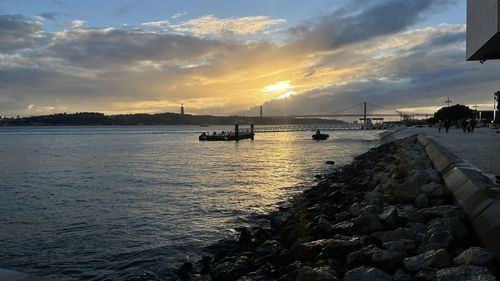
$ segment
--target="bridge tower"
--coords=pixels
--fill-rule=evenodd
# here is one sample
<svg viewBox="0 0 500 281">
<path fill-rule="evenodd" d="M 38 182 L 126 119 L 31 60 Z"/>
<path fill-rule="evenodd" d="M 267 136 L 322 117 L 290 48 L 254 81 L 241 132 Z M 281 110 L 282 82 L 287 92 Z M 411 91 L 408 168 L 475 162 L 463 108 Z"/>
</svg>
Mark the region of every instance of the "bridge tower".
<svg viewBox="0 0 500 281">
<path fill-rule="evenodd" d="M 261 104 L 260 109 L 260 118 L 264 117 L 263 116 L 263 107 Z"/>
<path fill-rule="evenodd" d="M 363 115 L 364 121 L 364 126 L 366 129 L 367 123 L 367 103 L 365 100 L 364 105 L 364 111 Z"/>
</svg>

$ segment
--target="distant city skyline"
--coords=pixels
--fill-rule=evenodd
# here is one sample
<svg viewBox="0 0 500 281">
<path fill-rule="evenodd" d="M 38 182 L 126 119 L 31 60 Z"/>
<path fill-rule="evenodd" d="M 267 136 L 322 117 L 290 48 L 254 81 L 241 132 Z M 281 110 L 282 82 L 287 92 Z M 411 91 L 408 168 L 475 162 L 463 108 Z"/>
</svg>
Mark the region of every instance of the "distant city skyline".
<svg viewBox="0 0 500 281">
<path fill-rule="evenodd" d="M 465 0 L 319 0 L 315 1 L 281 0 L 257 1 L 126 1 L 0 0 L 0 115 L 36 115 L 63 112 L 97 111 L 111 114 L 145 112 L 178 112 L 182 103 L 189 113 L 223 115 L 254 110 L 257 116 L 260 106 L 298 114 L 331 112 L 366 100 L 408 112 L 432 112 L 444 106 L 447 96 L 456 103 L 478 105 L 479 109 L 492 110 L 494 92 L 500 88 L 498 81 L 499 62 L 489 61 L 482 65 L 475 62 L 465 62 Z"/>
</svg>

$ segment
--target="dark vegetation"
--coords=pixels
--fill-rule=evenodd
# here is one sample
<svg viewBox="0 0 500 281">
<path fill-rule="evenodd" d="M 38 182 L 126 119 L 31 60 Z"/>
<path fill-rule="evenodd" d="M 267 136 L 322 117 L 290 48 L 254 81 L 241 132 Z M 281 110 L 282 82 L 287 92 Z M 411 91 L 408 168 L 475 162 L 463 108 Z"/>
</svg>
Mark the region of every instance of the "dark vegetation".
<svg viewBox="0 0 500 281">
<path fill-rule="evenodd" d="M 278 124 L 341 124 L 345 123 L 344 121 L 327 119 L 313 118 L 295 118 L 259 117 L 223 116 L 201 115 L 197 115 L 170 113 L 144 114 L 106 115 L 102 113 L 92 112 L 80 112 L 82 113 L 68 114 L 64 113 L 58 114 L 17 118 L 6 118 L 0 119 L 0 125 L 9 126 L 53 126 L 58 125 L 62 126 L 87 125 L 197 125 L 201 124 L 216 125 L 232 125 L 237 122 L 244 123 L 252 123 L 257 125 Z"/>
</svg>

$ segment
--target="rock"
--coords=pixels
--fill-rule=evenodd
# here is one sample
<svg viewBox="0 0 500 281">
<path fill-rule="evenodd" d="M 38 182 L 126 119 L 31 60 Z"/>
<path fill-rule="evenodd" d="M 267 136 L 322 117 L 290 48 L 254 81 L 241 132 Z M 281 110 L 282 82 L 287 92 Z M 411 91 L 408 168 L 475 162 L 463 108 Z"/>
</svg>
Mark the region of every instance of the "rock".
<svg viewBox="0 0 500 281">
<path fill-rule="evenodd" d="M 351 213 L 347 212 L 348 211 L 345 211 L 335 214 L 335 220 L 338 221 L 344 221 L 348 220 L 351 216 Z"/>
<path fill-rule="evenodd" d="M 405 255 L 397 251 L 387 250 L 385 251 L 377 252 L 372 255 L 372 260 L 374 264 L 376 267 L 388 272 L 392 272 L 396 270 L 399 266 Z"/>
<path fill-rule="evenodd" d="M 300 260 L 309 261 L 314 261 L 323 248 L 328 244 L 329 240 L 327 239 L 323 239 L 319 240 L 302 243 L 297 247 L 297 251 L 295 253 L 295 257 Z"/>
<path fill-rule="evenodd" d="M 416 256 L 405 258 L 403 261 L 406 269 L 411 272 L 417 272 L 425 267 L 431 267 L 442 268 L 447 267 L 451 265 L 451 260 L 448 253 L 443 248 L 439 250 L 432 250 Z"/>
<path fill-rule="evenodd" d="M 383 207 L 384 201 L 384 197 L 383 193 L 377 192 L 367 192 L 364 196 L 364 198 L 365 202 L 369 205 L 374 205 L 380 207 L 380 208 Z"/>
<path fill-rule="evenodd" d="M 398 215 L 403 218 L 407 220 L 412 217 L 413 217 L 417 210 L 413 205 L 398 205 L 397 209 L 398 211 Z"/>
<path fill-rule="evenodd" d="M 406 274 L 405 270 L 400 268 L 400 269 L 397 270 L 393 276 L 393 281 L 413 281 L 412 275 Z"/>
<path fill-rule="evenodd" d="M 176 273 L 182 281 L 183 280 L 188 280 L 191 278 L 191 274 L 192 272 L 194 267 L 192 263 L 190 262 L 185 262 L 176 272 Z"/>
<path fill-rule="evenodd" d="M 331 165 L 335 165 L 335 161 L 326 161 L 325 164 Z"/>
<path fill-rule="evenodd" d="M 415 199 L 415 200 L 414 204 L 416 208 L 420 209 L 429 207 L 430 204 L 429 199 L 425 193 L 420 193 Z"/>
<path fill-rule="evenodd" d="M 206 256 L 202 258 L 200 262 L 201 266 L 201 274 L 205 274 L 209 273 L 211 269 L 210 266 L 212 261 L 212 257 L 208 256 Z"/>
<path fill-rule="evenodd" d="M 440 205 L 442 206 L 437 206 L 425 208 L 419 210 L 410 217 L 410 221 L 417 222 L 426 223 L 433 219 L 440 218 L 454 218 L 465 219 L 465 214 L 461 208 L 451 205 Z"/>
<path fill-rule="evenodd" d="M 256 264 L 252 263 L 251 259 L 245 256 L 239 256 L 241 257 L 236 257 L 224 259 L 221 263 L 217 264 L 211 272 L 211 276 L 214 281 L 231 281 L 236 280 L 246 274 L 256 269 Z"/>
<path fill-rule="evenodd" d="M 333 257 L 339 259 L 344 259 L 350 253 L 359 249 L 364 246 L 364 242 L 358 237 L 348 238 L 344 239 L 333 239 L 329 240 L 327 245 L 322 250 L 321 256 L 328 258 Z"/>
<path fill-rule="evenodd" d="M 426 238 L 422 244 L 419 248 L 419 252 L 426 252 L 430 250 L 437 250 L 442 248 L 446 248 L 451 244 L 453 240 L 453 236 L 447 231 L 440 231 L 436 232 L 432 232 L 428 234 Z"/>
<path fill-rule="evenodd" d="M 354 223 L 350 221 L 345 221 L 343 222 L 342 222 L 332 225 L 331 230 L 332 233 L 345 235 L 349 235 L 353 233 L 353 231 Z"/>
<path fill-rule="evenodd" d="M 435 190 L 442 186 L 441 184 L 435 182 L 431 182 L 424 185 L 420 186 L 419 190 L 424 193 L 428 195 L 429 195 Z"/>
<path fill-rule="evenodd" d="M 414 240 L 406 239 L 402 239 L 397 241 L 392 241 L 384 243 L 383 242 L 383 247 L 386 249 L 394 251 L 410 253 L 415 251 L 417 247 L 416 243 Z"/>
<path fill-rule="evenodd" d="M 215 253 L 213 257 L 215 262 L 217 262 L 222 259 L 226 257 L 234 255 L 237 253 L 239 246 L 239 242 L 235 240 L 227 239 L 223 240 L 221 240 L 214 244 L 207 247 L 206 250 L 209 252 L 213 252 Z"/>
<path fill-rule="evenodd" d="M 251 231 L 247 228 L 243 228 L 240 233 L 240 236 L 238 241 L 240 245 L 240 247 L 245 246 L 249 244 L 251 244 L 252 240 L 252 235 Z"/>
<path fill-rule="evenodd" d="M 255 252 L 258 259 L 259 258 L 266 259 L 279 253 L 282 248 L 280 243 L 278 241 L 274 240 L 268 240 L 262 244 L 257 248 Z"/>
<path fill-rule="evenodd" d="M 399 223 L 400 219 L 398 215 L 397 208 L 392 206 L 391 206 L 384 209 L 383 212 L 378 215 L 379 219 L 386 225 L 391 227 L 395 226 Z"/>
<path fill-rule="evenodd" d="M 495 253 L 486 249 L 479 247 L 471 247 L 463 252 L 458 256 L 454 260 L 454 262 L 459 265 L 469 265 L 486 266 L 492 263 L 495 256 Z"/>
<path fill-rule="evenodd" d="M 464 266 L 448 268 L 442 269 L 437 272 L 436 276 L 438 281 L 493 281 L 498 280 L 486 269 L 488 268 L 469 265 L 470 266 Z"/>
<path fill-rule="evenodd" d="M 316 268 L 314 268 L 307 266 L 303 266 L 305 267 L 302 267 L 296 279 L 294 280 L 299 281 L 338 281 L 342 280 L 338 277 L 338 275 L 332 268 L 328 266 L 324 266 Z"/>
<path fill-rule="evenodd" d="M 383 209 L 375 205 L 368 205 L 361 209 L 361 215 L 365 215 L 379 214 L 383 212 Z"/>
<path fill-rule="evenodd" d="M 361 212 L 360 208 L 359 203 L 355 203 L 351 205 L 350 210 L 351 214 L 354 216 L 359 216 L 360 214 L 360 210 Z"/>
<path fill-rule="evenodd" d="M 436 281 L 436 270 L 432 268 L 427 267 L 423 267 L 415 276 L 416 281 L 417 280 L 428 281 Z"/>
<path fill-rule="evenodd" d="M 363 266 L 351 270 L 346 273 L 344 279 L 342 280 L 347 281 L 390 281 L 392 280 L 391 276 L 383 271 L 376 268 Z"/>
<path fill-rule="evenodd" d="M 342 204 L 346 203 L 347 197 L 345 193 L 340 190 L 336 190 L 328 195 L 329 200 L 333 203 L 336 204 Z"/>
<path fill-rule="evenodd" d="M 381 249 L 374 245 L 369 245 L 359 250 L 352 252 L 351 253 L 347 255 L 347 265 L 350 266 L 356 266 L 368 264 L 372 263 L 372 256 L 375 254 L 384 252 L 385 251 Z"/>
<path fill-rule="evenodd" d="M 361 233 L 366 234 L 382 230 L 384 227 L 381 222 L 377 215 L 373 214 L 368 215 L 362 216 L 356 219 L 354 223 L 354 231 L 357 233 Z"/>
<path fill-rule="evenodd" d="M 414 238 L 414 232 L 406 228 L 398 228 L 398 229 L 390 231 L 381 232 L 376 234 L 371 234 L 374 236 L 383 243 L 394 241 L 399 241 L 403 239 L 413 240 Z"/>
<path fill-rule="evenodd" d="M 319 217 L 317 225 L 318 229 L 319 229 L 324 232 L 329 232 L 332 226 L 332 225 L 327 216 L 323 214 Z"/>
<path fill-rule="evenodd" d="M 467 228 L 463 220 L 456 218 L 440 218 L 429 221 L 429 228 L 432 232 L 445 231 L 449 231 L 453 238 L 459 241 L 465 238 L 467 238 L 468 232 Z"/>
</svg>

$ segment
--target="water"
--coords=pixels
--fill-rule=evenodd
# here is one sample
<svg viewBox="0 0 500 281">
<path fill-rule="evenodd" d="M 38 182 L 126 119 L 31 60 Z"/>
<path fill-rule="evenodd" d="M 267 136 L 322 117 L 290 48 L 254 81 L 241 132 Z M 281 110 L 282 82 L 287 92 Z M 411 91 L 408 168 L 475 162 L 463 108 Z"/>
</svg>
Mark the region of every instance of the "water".
<svg viewBox="0 0 500 281">
<path fill-rule="evenodd" d="M 231 235 L 237 227 L 251 224 L 257 215 L 269 211 L 278 204 L 311 183 L 315 174 L 329 171 L 332 167 L 323 163 L 327 160 L 334 160 L 340 165 L 348 163 L 354 156 L 364 152 L 378 143 L 378 131 L 344 131 L 331 132 L 329 141 L 316 142 L 311 140 L 311 132 L 269 133 L 257 134 L 255 141 L 227 142 L 199 142 L 197 138 L 200 130 L 223 130 L 229 127 L 163 126 L 146 126 L 142 127 L 46 127 L 0 128 L 0 267 L 42 275 L 50 275 L 61 280 L 101 280 L 106 278 L 119 279 L 140 275 L 145 269 L 166 276 L 185 259 L 196 258 L 202 248 L 217 240 Z"/>
</svg>

